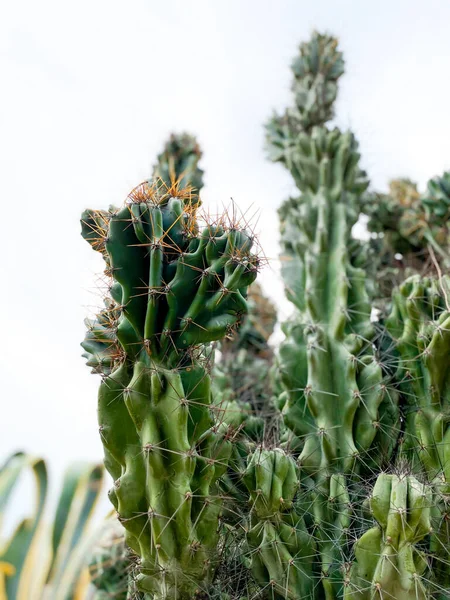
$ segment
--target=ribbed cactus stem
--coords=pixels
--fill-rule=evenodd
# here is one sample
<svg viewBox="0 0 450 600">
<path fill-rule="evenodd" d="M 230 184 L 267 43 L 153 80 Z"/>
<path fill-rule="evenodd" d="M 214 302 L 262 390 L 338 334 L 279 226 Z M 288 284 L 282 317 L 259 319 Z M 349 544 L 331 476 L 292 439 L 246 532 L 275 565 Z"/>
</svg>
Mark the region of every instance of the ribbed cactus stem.
<svg viewBox="0 0 450 600">
<path fill-rule="evenodd" d="M 271 450 L 259 448 L 250 456 L 244 476 L 244 481 L 250 494 L 250 527 L 247 533 L 247 539 L 250 549 L 252 573 L 259 585 L 268 591 L 268 595 L 276 599 L 287 599 L 292 600 L 309 597 L 313 589 L 313 577 L 312 566 L 315 546 L 313 538 L 309 535 L 302 517 L 298 515 L 293 507 L 293 500 L 299 486 L 296 466 L 294 460 L 280 449 Z"/>
<path fill-rule="evenodd" d="M 407 413 L 407 425 L 405 433 L 405 447 L 414 463 L 418 458 L 429 480 L 438 483 L 442 492 L 450 494 L 450 378 L 448 366 L 450 355 L 450 279 L 446 277 L 436 280 L 415 275 L 406 280 L 394 293 L 392 311 L 387 321 L 387 325 L 395 341 L 400 358 L 398 366 L 398 377 L 401 389 L 409 406 Z"/>
<path fill-rule="evenodd" d="M 299 461 L 308 469 L 352 471 L 357 457 L 368 450 L 378 431 L 379 409 L 384 393 L 381 371 L 369 343 L 374 334 L 370 319 L 370 305 L 365 286 L 365 273 L 351 263 L 348 249 L 351 228 L 357 216 L 355 203 L 358 193 L 364 186 L 357 171 L 358 156 L 353 136 L 315 128 L 309 138 L 292 158 L 298 183 L 304 192 L 295 211 L 289 215 L 293 220 L 290 230 L 293 234 L 294 226 L 300 231 L 299 238 L 305 242 L 296 246 L 297 261 L 301 264 L 301 284 L 297 287 L 304 292 L 296 305 L 301 309 L 291 326 L 286 328 L 288 339 L 280 348 L 280 369 L 287 396 L 283 411 L 286 424 L 297 436 L 304 437 L 304 447 Z"/>
<path fill-rule="evenodd" d="M 115 321 L 107 331 L 105 346 L 109 347 L 112 338 L 120 352 L 114 359 L 110 356 L 100 389 L 98 413 L 101 437 L 105 453 L 105 464 L 115 481 L 110 498 L 126 531 L 126 542 L 140 559 L 136 586 L 151 599 L 187 600 L 211 581 L 214 570 L 219 518 L 222 500 L 217 481 L 225 471 L 232 447 L 232 432 L 226 424 L 213 417 L 207 344 L 228 334 L 247 310 L 245 298 L 247 286 L 256 278 L 258 261 L 250 251 L 252 240 L 233 223 L 209 225 L 199 234 L 196 217 L 198 199 L 188 190 L 176 198 L 162 190 L 158 182 L 145 182 L 133 190 L 123 208 L 111 213 L 103 230 L 103 242 L 93 246 L 106 257 L 107 271 L 112 277 L 111 294 L 114 300 Z M 84 236 L 93 245 L 88 227 L 98 222 L 97 213 L 87 210 L 82 219 Z M 92 340 L 83 343 L 89 355 Z"/>
<path fill-rule="evenodd" d="M 364 533 L 355 545 L 355 561 L 346 584 L 344 596 L 344 600 L 362 600 L 383 599 L 387 597 L 402 600 L 425 600 L 428 596 L 422 577 L 427 567 L 427 560 L 417 545 L 429 534 L 431 528 L 430 517 L 431 491 L 411 475 L 393 475 L 381 473 L 377 478 L 370 502 L 370 509 L 378 524 Z"/>
</svg>

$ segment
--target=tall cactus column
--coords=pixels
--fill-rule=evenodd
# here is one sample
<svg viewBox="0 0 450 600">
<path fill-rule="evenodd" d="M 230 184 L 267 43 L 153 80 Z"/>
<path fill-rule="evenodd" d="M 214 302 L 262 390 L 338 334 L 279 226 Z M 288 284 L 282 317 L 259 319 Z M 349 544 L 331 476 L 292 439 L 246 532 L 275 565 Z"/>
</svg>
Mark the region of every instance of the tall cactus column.
<svg viewBox="0 0 450 600">
<path fill-rule="evenodd" d="M 210 581 L 214 568 L 214 558 L 221 501 L 216 483 L 226 467 L 231 450 L 231 431 L 215 418 L 212 410 L 206 344 L 221 338 L 234 327 L 246 310 L 246 288 L 256 277 L 258 261 L 251 253 L 252 239 L 234 224 L 219 223 L 208 225 L 200 234 L 196 217 L 198 198 L 189 192 L 174 197 L 146 181 L 132 191 L 122 209 L 109 212 L 86 211 L 82 218 L 82 234 L 106 258 L 107 273 L 112 277 L 108 310 L 111 318 L 105 320 L 104 312 L 91 327 L 84 345 L 91 364 L 100 363 L 107 356 L 107 367 L 100 387 L 98 412 L 101 437 L 105 453 L 105 463 L 115 482 L 110 498 L 126 531 L 126 542 L 141 559 L 137 587 L 153 599 L 187 600 Z"/>
<path fill-rule="evenodd" d="M 310 42 L 300 47 L 300 55 L 293 64 L 294 80 L 293 88 L 295 105 L 282 116 L 274 116 L 267 126 L 267 140 L 270 157 L 288 168 L 300 193 L 300 197 L 288 199 L 280 209 L 283 251 L 282 271 L 288 298 L 297 307 L 294 316 L 283 327 L 286 337 L 279 350 L 279 371 L 282 390 L 279 401 L 286 426 L 291 432 L 290 447 L 299 453 L 299 465 L 310 480 L 304 478 L 318 551 L 319 569 L 324 597 L 328 599 L 339 597 L 342 591 L 342 570 L 345 559 L 346 533 L 352 517 L 348 481 L 369 462 L 369 448 L 386 446 L 396 422 L 395 417 L 389 426 L 381 426 L 383 411 L 392 402 L 386 396 L 382 370 L 373 351 L 374 332 L 370 319 L 370 306 L 364 270 L 358 267 L 358 255 L 353 252 L 351 230 L 359 215 L 359 199 L 369 183 L 359 165 L 358 145 L 353 135 L 336 129 L 330 130 L 323 124 L 333 115 L 333 103 L 337 93 L 337 80 L 343 72 L 343 62 L 335 38 L 314 33 Z"/>
</svg>

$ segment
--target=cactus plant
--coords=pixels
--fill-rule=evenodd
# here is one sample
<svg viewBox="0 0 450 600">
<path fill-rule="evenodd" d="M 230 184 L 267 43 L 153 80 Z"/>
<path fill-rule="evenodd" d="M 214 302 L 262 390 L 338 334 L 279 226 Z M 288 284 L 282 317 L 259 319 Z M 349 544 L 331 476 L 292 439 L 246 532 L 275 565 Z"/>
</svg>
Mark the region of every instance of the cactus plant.
<svg viewBox="0 0 450 600">
<path fill-rule="evenodd" d="M 278 358 L 278 375 L 281 391 L 279 402 L 285 425 L 292 433 L 285 442 L 297 454 L 302 478 L 301 496 L 308 507 L 308 531 L 315 537 L 317 552 L 314 571 L 317 580 L 313 597 L 337 598 L 342 595 L 344 566 L 349 557 L 349 532 L 352 521 L 361 517 L 355 498 L 359 493 L 359 477 L 371 471 L 373 450 L 386 455 L 378 458 L 386 461 L 395 444 L 399 426 L 396 395 L 389 392 L 374 346 L 376 332 L 370 318 L 371 309 L 365 272 L 360 266 L 361 252 L 356 252 L 351 229 L 359 217 L 360 199 L 369 183 L 359 164 L 358 145 L 352 133 L 328 128 L 324 123 L 332 115 L 332 103 L 322 113 L 322 121 L 311 124 L 303 115 L 297 101 L 298 117 L 295 124 L 295 111 L 290 111 L 290 121 L 285 123 L 286 136 L 289 140 L 282 155 L 272 148 L 279 148 L 279 140 L 273 137 L 272 121 L 267 128 L 268 154 L 288 168 L 300 193 L 300 197 L 288 199 L 280 209 L 283 254 L 282 273 L 286 282 L 287 296 L 295 306 L 294 316 L 282 327 L 287 339 L 280 346 Z M 336 40 L 328 46 L 339 57 Z M 312 52 L 317 44 L 315 33 L 310 43 Z M 301 52 L 305 55 L 307 46 L 303 45 Z"/>
<path fill-rule="evenodd" d="M 425 554 L 419 549 L 419 543 L 429 534 L 431 527 L 430 516 L 431 496 L 430 489 L 412 476 L 381 473 L 377 479 L 370 500 L 370 509 L 378 524 L 367 530 L 355 544 L 355 553 L 356 559 L 351 569 L 349 578 L 345 583 L 344 600 L 371 600 L 377 598 L 395 598 L 399 600 L 425 600 L 428 596 L 422 577 L 428 566 Z"/>
<path fill-rule="evenodd" d="M 193 194 L 199 194 L 203 186 L 203 171 L 197 166 L 202 156 L 202 152 L 195 137 L 183 132 L 182 134 L 171 134 L 169 140 L 165 143 L 163 151 L 158 155 L 156 164 L 153 169 L 153 178 L 157 183 L 161 182 L 166 189 L 168 189 L 175 185 L 181 189 L 185 189 L 189 186 L 192 190 Z"/>
<path fill-rule="evenodd" d="M 450 265 L 450 250 L 448 241 L 450 232 L 448 223 L 450 215 L 450 173 L 446 172 L 441 176 L 432 178 L 427 185 L 427 190 L 423 193 L 419 192 L 415 183 L 408 179 L 399 179 L 390 181 L 388 194 L 367 193 L 362 199 L 362 209 L 368 216 L 368 228 L 375 236 L 371 241 L 378 263 L 378 285 L 382 308 L 391 295 L 393 288 L 398 286 L 406 277 L 415 273 L 426 275 L 438 265 L 447 269 Z"/>
<path fill-rule="evenodd" d="M 116 593 L 128 600 L 204 600 L 366 600 L 394 598 L 416 600 L 449 598 L 450 580 L 450 521 L 448 365 L 450 359 L 449 280 L 413 277 L 394 289 L 389 316 L 371 314 L 406 272 L 394 262 L 396 251 L 413 258 L 408 265 L 418 272 L 430 257 L 438 272 L 447 266 L 450 175 L 432 180 L 423 195 L 410 180 L 396 180 L 385 197 L 365 193 L 368 185 L 354 134 L 328 126 L 344 64 L 335 37 L 314 33 L 292 66 L 294 106 L 270 120 L 266 128 L 268 155 L 288 169 L 299 192 L 280 207 L 283 279 L 295 312 L 283 326 L 285 336 L 273 364 L 267 340 L 274 323 L 273 311 L 266 313 L 257 287 L 245 299 L 259 262 L 251 253 L 253 237 L 221 219 L 201 230 L 198 219 L 200 176 L 197 167 L 199 155 L 191 138 L 172 139 L 161 154 L 151 182 L 145 182 L 131 192 L 123 208 L 84 212 L 81 234 L 103 257 L 111 284 L 104 308 L 89 325 L 83 346 L 89 367 L 102 376 L 99 397 L 99 421 L 106 466 L 116 482 L 109 494 L 125 533 L 118 536 L 119 545 L 100 549 L 91 566 L 99 600 Z M 378 246 L 354 239 L 353 228 L 362 211 L 370 216 L 369 228 L 383 233 L 383 268 L 398 270 L 381 297 L 374 280 L 379 264 L 372 251 Z M 272 392 L 282 419 L 281 438 L 257 427 L 254 415 L 265 417 Z M 273 388 L 263 389 L 269 370 L 274 375 Z M 213 366 L 214 342 L 219 342 L 221 355 Z"/>
<path fill-rule="evenodd" d="M 249 459 L 244 479 L 250 495 L 250 524 L 247 536 L 251 558 L 251 568 L 255 578 L 262 588 L 267 590 L 272 598 L 283 598 L 294 600 L 310 596 L 314 583 L 312 569 L 315 546 L 314 539 L 307 531 L 302 517 L 295 512 L 293 501 L 299 485 L 296 465 L 293 459 L 280 449 L 267 450 L 259 447 Z"/>
<path fill-rule="evenodd" d="M 122 354 L 102 382 L 99 394 L 99 426 L 105 453 L 105 464 L 115 481 L 110 498 L 126 531 L 126 542 L 141 559 L 136 587 L 153 598 L 189 598 L 210 581 L 214 568 L 213 553 L 217 543 L 217 531 L 221 502 L 216 483 L 225 469 L 230 452 L 232 432 L 212 415 L 210 383 L 206 346 L 231 331 L 247 309 L 245 298 L 247 288 L 257 276 L 258 260 L 251 252 L 252 239 L 234 223 L 226 223 L 224 218 L 209 224 L 200 233 L 197 219 L 198 197 L 189 190 L 173 198 L 174 188 L 164 191 L 157 183 L 145 182 L 131 192 L 123 208 L 110 214 L 102 242 L 95 247 L 107 256 L 107 273 L 112 276 L 111 297 L 121 312 L 114 331 Z M 88 210 L 82 216 L 82 233 L 92 245 L 89 228 L 99 214 Z"/>
</svg>

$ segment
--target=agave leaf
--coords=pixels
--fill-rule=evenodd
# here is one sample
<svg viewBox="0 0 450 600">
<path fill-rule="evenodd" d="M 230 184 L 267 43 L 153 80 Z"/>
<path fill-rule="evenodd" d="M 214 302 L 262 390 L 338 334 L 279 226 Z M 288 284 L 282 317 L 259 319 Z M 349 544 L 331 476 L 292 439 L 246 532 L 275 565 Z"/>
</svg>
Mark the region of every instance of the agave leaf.
<svg viewBox="0 0 450 600">
<path fill-rule="evenodd" d="M 77 584 L 78 579 L 82 576 L 83 564 L 75 560 L 78 546 L 83 546 L 92 516 L 102 488 L 103 478 L 103 468 L 99 465 L 89 465 L 82 462 L 71 466 L 66 472 L 55 516 L 52 538 L 52 561 L 46 582 L 51 592 L 51 597 L 65 600 L 73 597 Z M 73 564 L 77 562 L 77 569 Z"/>
<path fill-rule="evenodd" d="M 4 592 L 6 598 L 13 599 L 37 597 L 33 577 L 35 572 L 33 566 L 36 560 L 41 560 L 37 553 L 42 526 L 42 519 L 46 499 L 48 483 L 48 477 L 45 463 L 42 459 L 33 457 L 20 452 L 13 455 L 8 459 L 0 472 L 0 511 L 3 512 L 21 474 L 28 468 L 32 470 L 35 482 L 35 508 L 32 514 L 21 521 L 5 546 L 0 552 L 0 561 L 6 565 L 2 572 Z"/>
</svg>

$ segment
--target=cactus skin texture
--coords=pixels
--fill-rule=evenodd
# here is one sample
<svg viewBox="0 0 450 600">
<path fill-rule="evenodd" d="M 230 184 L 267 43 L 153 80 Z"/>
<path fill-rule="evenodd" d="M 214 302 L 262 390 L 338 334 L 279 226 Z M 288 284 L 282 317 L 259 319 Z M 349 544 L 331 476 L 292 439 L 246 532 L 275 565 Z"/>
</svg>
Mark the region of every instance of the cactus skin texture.
<svg viewBox="0 0 450 600">
<path fill-rule="evenodd" d="M 300 45 L 300 53 L 293 62 L 291 67 L 294 77 L 292 88 L 294 100 L 294 106 L 287 109 L 283 115 L 274 114 L 266 126 L 267 147 L 270 159 L 275 162 L 279 161 L 286 164 L 286 155 L 290 152 L 291 146 L 295 144 L 299 133 L 303 131 L 307 132 L 313 127 L 324 123 L 332 118 L 334 113 L 333 106 L 338 90 L 337 83 L 344 70 L 344 63 L 341 52 L 337 50 L 337 39 L 331 36 L 313 32 L 311 40 Z"/>
<path fill-rule="evenodd" d="M 82 233 L 89 243 L 106 257 L 106 273 L 111 276 L 110 301 L 120 313 L 113 328 L 121 353 L 103 377 L 99 393 L 98 416 L 106 466 L 115 481 L 110 498 L 126 531 L 126 542 L 141 560 L 136 588 L 153 599 L 189 599 L 210 580 L 214 569 L 214 555 L 221 504 L 216 481 L 224 473 L 231 450 L 230 433 L 226 424 L 215 422 L 211 410 L 211 396 L 206 345 L 230 332 L 247 309 L 245 297 L 247 288 L 257 276 L 258 260 L 251 252 L 252 239 L 233 223 L 226 225 L 224 220 L 208 226 L 200 233 L 196 216 L 199 199 L 188 190 L 184 195 L 176 186 L 165 192 L 156 184 L 145 182 L 132 191 L 121 209 L 111 212 L 99 236 L 97 224 L 100 213 L 87 210 L 82 217 Z"/>
<path fill-rule="evenodd" d="M 288 339 L 280 347 L 280 373 L 286 396 L 283 412 L 285 422 L 295 435 L 304 439 L 304 445 L 300 458 L 301 465 L 310 471 L 341 469 L 347 473 L 353 470 L 357 457 L 367 452 L 377 434 L 380 417 L 379 409 L 384 397 L 383 376 L 369 342 L 375 336 L 370 320 L 370 305 L 365 286 L 365 271 L 351 265 L 348 253 L 348 243 L 351 228 L 357 217 L 357 193 L 364 188 L 357 166 L 359 157 L 353 135 L 316 128 L 309 138 L 303 136 L 297 154 L 292 157 L 294 176 L 303 193 L 295 211 L 290 211 L 291 231 L 295 226 L 298 232 L 295 248 L 301 269 L 298 288 L 303 292 L 297 299 L 298 314 L 284 327 Z"/>
<path fill-rule="evenodd" d="M 294 600 L 311 596 L 313 587 L 312 564 L 315 551 L 314 539 L 307 531 L 303 518 L 296 513 L 293 507 L 293 501 L 299 485 L 295 461 L 282 450 L 277 448 L 272 450 L 259 448 L 250 456 L 244 476 L 244 481 L 250 494 L 250 527 L 247 533 L 247 537 L 251 558 L 251 569 L 255 579 L 270 598 Z"/>
<path fill-rule="evenodd" d="M 392 311 L 386 323 L 396 343 L 396 349 L 400 356 L 397 376 L 404 396 L 408 403 L 406 419 L 407 424 L 404 445 L 413 464 L 418 460 L 429 481 L 438 484 L 443 493 L 450 494 L 450 376 L 448 367 L 450 355 L 450 311 L 447 303 L 450 292 L 450 278 L 444 277 L 439 280 L 414 275 L 408 279 L 394 292 Z"/>
<path fill-rule="evenodd" d="M 416 546 L 429 534 L 431 527 L 430 516 L 431 490 L 411 475 L 399 475 L 382 473 L 377 478 L 370 501 L 371 512 L 377 522 L 376 526 L 366 531 L 356 543 L 354 552 L 356 560 L 351 569 L 349 578 L 346 582 L 344 600 L 366 600 L 392 598 L 400 600 L 424 600 L 429 597 L 421 577 L 427 569 L 427 562 L 425 556 Z"/>
</svg>

